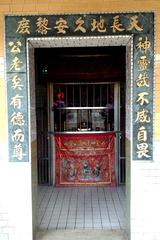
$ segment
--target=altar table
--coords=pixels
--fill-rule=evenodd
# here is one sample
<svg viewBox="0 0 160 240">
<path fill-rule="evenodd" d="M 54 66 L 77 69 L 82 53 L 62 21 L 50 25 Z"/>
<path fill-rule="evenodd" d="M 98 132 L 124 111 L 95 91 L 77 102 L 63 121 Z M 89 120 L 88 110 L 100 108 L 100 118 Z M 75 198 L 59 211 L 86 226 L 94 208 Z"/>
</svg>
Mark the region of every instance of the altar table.
<svg viewBox="0 0 160 240">
<path fill-rule="evenodd" d="M 116 182 L 115 177 L 115 135 L 114 131 L 109 133 L 98 133 L 94 134 L 90 133 L 84 134 L 54 134 L 56 157 L 56 186 L 83 185 L 106 185 L 115 186 Z"/>
</svg>

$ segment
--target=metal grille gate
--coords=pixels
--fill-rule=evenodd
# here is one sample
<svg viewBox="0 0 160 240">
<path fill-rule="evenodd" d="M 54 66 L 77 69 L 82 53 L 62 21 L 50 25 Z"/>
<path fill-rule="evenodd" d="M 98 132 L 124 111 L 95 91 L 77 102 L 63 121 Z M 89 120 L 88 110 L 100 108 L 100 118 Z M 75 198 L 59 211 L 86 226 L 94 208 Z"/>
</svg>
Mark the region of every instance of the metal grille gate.
<svg viewBox="0 0 160 240">
<path fill-rule="evenodd" d="M 47 87 L 44 85 L 38 85 L 36 91 L 36 103 L 37 123 L 37 147 L 38 167 L 38 183 L 40 184 L 49 185 L 50 183 L 50 156 L 49 158 L 50 151 L 48 151 L 49 145 L 48 126 L 47 121 L 48 123 L 48 119 L 47 100 Z"/>
</svg>

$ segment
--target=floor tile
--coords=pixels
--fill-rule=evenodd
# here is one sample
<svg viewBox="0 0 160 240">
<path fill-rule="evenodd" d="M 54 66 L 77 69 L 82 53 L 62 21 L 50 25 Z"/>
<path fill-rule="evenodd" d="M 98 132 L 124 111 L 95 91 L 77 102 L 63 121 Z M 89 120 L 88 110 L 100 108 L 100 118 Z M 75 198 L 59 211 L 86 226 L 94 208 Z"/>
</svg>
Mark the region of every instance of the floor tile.
<svg viewBox="0 0 160 240">
<path fill-rule="evenodd" d="M 38 187 L 38 200 L 37 204 L 38 210 L 38 219 L 39 229 L 79 229 L 107 229 L 111 230 L 116 229 L 124 229 L 125 223 L 125 217 L 124 208 L 125 196 L 123 187 L 117 187 L 113 188 L 109 187 L 80 187 L 58 188 L 43 186 Z"/>
</svg>

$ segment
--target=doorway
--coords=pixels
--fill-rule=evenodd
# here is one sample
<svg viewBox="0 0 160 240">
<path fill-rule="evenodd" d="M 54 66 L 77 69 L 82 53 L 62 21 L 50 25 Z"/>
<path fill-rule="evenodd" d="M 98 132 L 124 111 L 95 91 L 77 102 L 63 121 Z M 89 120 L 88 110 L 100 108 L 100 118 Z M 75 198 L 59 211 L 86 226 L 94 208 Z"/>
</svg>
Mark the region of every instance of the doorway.
<svg viewBox="0 0 160 240">
<path fill-rule="evenodd" d="M 69 171 L 65 177 L 69 179 L 70 174 L 70 182 L 66 181 L 62 182 L 68 184 L 76 183 L 80 184 L 85 183 L 96 183 L 100 182 L 105 184 L 106 181 L 97 181 L 101 176 L 109 173 L 100 173 L 100 168 L 106 168 L 101 159 L 94 162 L 93 157 L 87 160 L 83 159 L 75 164 L 73 158 L 67 163 L 66 158 L 70 158 L 70 156 L 65 156 L 61 163 L 57 163 L 55 150 L 55 143 L 53 139 L 58 134 L 67 136 L 67 142 L 69 136 L 74 136 L 83 138 L 87 134 L 89 137 L 96 138 L 102 134 L 102 138 L 108 138 L 115 134 L 114 145 L 114 163 L 108 163 L 114 165 L 114 173 L 111 173 L 117 179 L 113 182 L 106 182 L 119 185 L 125 183 L 125 78 L 125 61 L 126 51 L 125 47 L 98 47 L 80 48 L 37 49 L 35 53 L 36 65 L 36 80 L 37 112 L 38 158 L 38 178 L 40 184 L 55 184 L 60 185 L 60 181 L 56 179 L 58 164 L 68 165 L 69 167 L 64 167 L 60 174 L 62 179 L 65 171 Z M 96 178 L 93 172 L 97 172 L 98 176 Z M 81 180 L 85 178 L 86 181 L 79 181 L 81 174 Z M 97 180 L 91 181 L 92 178 Z M 73 156 L 77 159 L 77 155 Z M 41 57 L 43 54 L 43 61 Z M 104 134 L 108 134 L 106 137 Z"/>
<path fill-rule="evenodd" d="M 35 55 L 36 57 L 36 51 L 38 51 L 39 55 L 37 53 L 37 59 L 35 56 L 36 70 L 36 88 L 40 89 L 35 91 L 39 101 L 43 105 L 36 105 L 37 108 L 41 109 L 41 115 L 47 120 L 43 120 L 37 129 L 37 135 L 41 125 L 45 128 L 45 126 L 50 126 L 45 133 L 46 138 L 42 138 L 46 141 L 47 150 L 48 146 L 52 151 L 46 151 L 47 153 L 51 153 L 51 156 L 46 156 L 47 161 L 48 161 L 46 165 L 47 167 L 45 171 L 51 173 L 43 176 L 48 176 L 47 182 L 39 183 L 41 185 L 38 189 L 38 200 L 37 204 L 40 204 L 39 207 L 42 206 L 42 210 L 40 207 L 38 214 L 41 214 L 38 219 L 42 222 L 38 224 L 39 228 L 41 223 L 42 225 L 41 230 L 45 229 L 45 230 L 49 229 L 48 220 L 48 211 L 43 210 L 47 210 L 51 203 L 52 207 L 54 202 L 50 202 L 55 192 L 58 191 L 58 195 L 63 195 L 64 187 L 58 188 L 51 186 L 51 190 L 48 185 L 53 185 L 55 184 L 54 180 L 55 178 L 53 169 L 55 169 L 53 158 L 54 152 L 53 136 L 54 132 L 54 127 L 51 127 L 51 122 L 54 126 L 54 116 L 52 107 L 54 100 L 54 94 L 55 86 L 59 84 L 65 86 L 73 86 L 73 83 L 75 83 L 75 78 L 78 72 L 76 67 L 72 68 L 73 72 L 73 75 L 70 74 L 69 82 L 67 78 L 70 69 L 68 65 L 67 68 L 68 72 L 64 71 L 61 59 L 61 56 L 58 62 L 58 58 L 56 56 L 56 50 L 59 55 L 59 51 L 63 52 L 63 56 L 65 50 L 64 45 L 62 48 L 58 47 L 58 49 L 53 47 L 58 45 L 57 39 L 53 39 L 52 45 L 55 52 L 50 55 L 55 57 L 56 62 L 51 62 L 49 67 L 49 64 L 44 64 L 44 60 L 49 59 L 49 53 L 46 53 L 47 57 L 45 57 L 45 51 L 48 49 L 36 49 L 37 44 L 39 44 L 38 46 L 44 45 L 42 40 L 30 39 L 31 47 L 34 47 Z M 116 44 L 115 50 L 115 54 L 117 51 L 117 57 L 113 57 L 115 60 L 115 63 L 111 66 L 119 66 L 116 68 L 116 72 L 112 71 L 112 75 L 110 71 L 106 72 L 102 72 L 102 68 L 101 69 L 102 63 L 99 61 L 95 61 L 95 65 L 92 65 L 92 69 L 90 71 L 95 70 L 97 64 L 100 69 L 100 71 L 94 76 L 92 72 L 89 73 L 92 74 L 92 83 L 88 78 L 86 73 L 90 68 L 83 69 L 85 74 L 79 74 L 81 78 L 76 81 L 76 85 L 79 85 L 79 83 L 85 86 L 89 85 L 94 88 L 98 85 L 102 90 L 104 85 L 107 88 L 112 85 L 118 87 L 111 87 L 115 90 L 113 96 L 119 100 L 114 103 L 118 106 L 118 101 L 121 104 L 119 108 L 119 114 L 116 113 L 117 119 L 119 125 L 115 125 L 120 127 L 120 123 L 125 130 L 124 118 L 125 120 L 126 114 L 120 115 L 120 112 L 125 112 L 125 102 L 129 103 L 129 97 L 130 92 L 128 92 L 130 82 L 125 80 L 129 78 L 129 71 L 126 77 L 126 70 L 131 68 L 125 67 L 126 63 L 126 58 L 128 59 L 127 66 L 130 61 L 130 52 L 129 41 L 130 37 L 126 37 L 126 41 L 123 42 L 124 46 L 129 45 L 126 47 L 122 47 L 118 48 Z M 117 226 L 113 226 L 113 229 L 118 229 L 122 230 L 126 227 L 125 223 L 125 219 L 124 212 L 126 211 L 125 198 L 126 200 L 125 191 L 125 185 L 124 181 L 125 177 L 125 174 L 120 175 L 119 171 L 125 171 L 125 167 L 120 169 L 116 164 L 115 172 L 117 179 L 117 187 L 113 188 L 109 186 L 82 186 L 76 187 L 78 186 L 72 186 L 72 190 L 66 187 L 66 194 L 71 197 L 71 195 L 67 193 L 68 189 L 70 192 L 77 192 L 79 188 L 83 190 L 85 187 L 84 192 L 90 191 L 92 194 L 92 191 L 104 192 L 109 189 L 112 193 L 107 194 L 107 198 L 110 199 L 112 198 L 113 202 L 114 210 L 116 214 L 114 216 L 112 214 L 110 220 L 113 217 L 113 221 L 108 222 L 109 225 L 105 227 L 108 230 L 112 230 L 112 224 Z M 101 49 L 101 42 L 99 39 L 99 47 L 91 46 L 90 45 L 92 40 L 87 40 L 91 42 L 86 44 L 86 39 L 84 43 L 82 40 L 82 48 L 80 49 L 80 46 L 76 45 L 76 40 L 74 48 L 68 48 L 72 56 L 71 49 L 73 51 L 78 49 L 86 51 L 92 50 L 92 54 L 87 52 L 87 56 L 86 58 L 88 63 L 88 56 L 93 54 L 93 50 L 101 50 L 101 55 L 94 52 L 95 56 L 93 59 L 97 59 L 102 55 L 103 58 L 110 54 L 103 54 L 105 48 L 103 46 Z M 57 75 L 50 75 L 50 69 L 53 69 L 53 66 L 58 69 L 58 65 L 59 65 L 62 73 L 66 73 L 66 78 L 64 77 L 59 79 Z M 120 199 L 118 194 L 117 196 L 117 191 L 121 191 L 120 195 L 122 194 L 124 197 L 124 201 L 120 201 L 119 207 L 121 205 L 121 213 L 117 212 L 114 202 L 118 199 Z M 49 213 L 52 214 L 53 220 L 51 225 L 50 223 L 50 229 L 54 229 L 52 223 L 53 225 L 58 218 L 55 215 L 54 210 Z M 121 50 L 124 51 L 123 56 L 123 61 L 121 60 L 120 62 L 125 64 L 118 64 L 116 61 L 119 58 Z M 120 155 L 122 160 L 121 165 L 125 166 L 124 165 L 125 161 L 125 155 Z M 123 216 L 122 221 L 122 225 L 121 225 L 117 214 L 122 214 Z M 118 144 L 121 151 L 115 153 L 125 153 L 126 149 L 120 148 L 120 144 Z M 110 67 L 110 61 L 104 61 L 105 65 Z M 99 219 L 101 227 L 97 228 L 102 230 L 102 218 Z M 37 65 L 39 61 L 40 66 L 39 73 L 37 70 Z M 105 79 L 106 75 L 108 78 L 112 78 L 113 81 L 109 81 Z M 92 219 L 92 229 L 94 229 L 94 223 L 93 218 L 89 218 Z M 118 137 L 120 134 L 119 141 L 121 140 L 121 134 L 117 130 Z M 68 225 L 63 224 L 63 229 L 68 229 L 64 227 Z M 41 78 L 37 78 L 37 74 L 40 74 Z M 45 200 L 45 209 L 43 203 L 41 206 L 40 202 L 44 203 Z M 98 197 L 98 201 L 101 202 L 101 198 Z M 128 117 L 127 121 L 128 127 L 130 123 L 129 124 Z M 47 50 L 51 53 L 51 48 Z M 100 211 L 99 203 L 97 206 Z M 58 227 L 61 222 L 59 222 L 56 228 Z M 57 79 L 58 80 L 54 82 L 53 79 Z M 84 63 L 84 59 L 80 62 Z M 86 80 L 84 83 L 84 75 Z M 127 100 L 125 100 L 125 96 L 127 96 Z M 119 118 L 122 118 L 121 122 L 119 120 Z M 123 178 L 121 182 L 120 176 Z M 84 195 L 88 196 L 88 193 L 84 194 Z M 85 204 L 83 200 L 81 204 Z M 106 45 L 109 45 L 107 40 Z M 111 49 L 111 47 L 108 47 L 108 50 Z M 115 77 L 118 73 L 118 78 Z M 42 224 L 47 224 L 47 227 Z M 76 59 L 83 59 L 80 57 Z M 64 61 L 65 65 L 66 67 L 66 61 Z M 62 208 L 60 210 L 63 214 Z M 72 63 L 77 61 L 73 60 Z M 118 159 L 116 154 L 116 160 Z M 49 169 L 48 166 L 52 166 Z M 108 198 L 110 194 L 111 198 Z M 66 41 L 71 41 L 69 40 L 63 40 Z M 40 50 L 42 51 L 40 55 Z M 68 64 L 71 63 L 67 61 Z M 40 93 L 38 95 L 38 90 Z M 122 109 L 122 104 L 124 108 Z M 46 168 L 41 168 L 42 170 Z M 114 222 L 116 218 L 116 223 Z M 71 229 L 76 229 L 75 227 Z M 98 80 L 101 78 L 101 81 Z M 89 45 L 90 47 L 86 47 Z M 103 69 L 107 69 L 106 67 Z M 40 118 L 37 120 L 41 120 Z M 72 207 L 70 210 L 72 211 Z M 85 221 L 85 217 L 83 220 Z M 52 119 L 52 121 L 49 120 Z"/>
</svg>

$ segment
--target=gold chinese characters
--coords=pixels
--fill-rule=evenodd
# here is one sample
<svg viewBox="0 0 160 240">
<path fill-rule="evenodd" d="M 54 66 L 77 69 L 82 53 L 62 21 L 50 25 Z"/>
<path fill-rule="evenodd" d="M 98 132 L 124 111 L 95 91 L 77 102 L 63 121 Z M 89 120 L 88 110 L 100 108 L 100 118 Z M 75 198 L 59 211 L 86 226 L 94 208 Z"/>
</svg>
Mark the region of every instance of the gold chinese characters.
<svg viewBox="0 0 160 240">
<path fill-rule="evenodd" d="M 144 37 L 140 37 L 138 38 L 138 42 L 136 45 L 137 50 L 139 54 L 139 57 L 137 61 L 138 67 L 138 76 L 137 76 L 135 81 L 137 90 L 136 101 L 137 106 L 138 104 L 138 110 L 136 113 L 136 117 L 135 122 L 137 125 L 137 142 L 136 147 L 137 155 L 138 159 L 142 159 L 145 158 L 149 159 L 151 157 L 149 148 L 148 137 L 148 128 L 151 123 L 150 108 L 148 107 L 150 103 L 150 83 L 149 74 L 148 74 L 151 61 L 150 60 L 150 55 L 147 53 L 149 52 L 151 47 L 151 43 L 147 35 Z"/>
<path fill-rule="evenodd" d="M 48 31 L 54 30 L 59 34 L 66 34 L 68 29 L 69 30 L 75 32 L 79 32 L 83 34 L 84 34 L 89 31 L 94 32 L 105 33 L 108 31 L 112 30 L 112 33 L 116 33 L 118 32 L 122 33 L 125 31 L 132 32 L 130 31 L 134 30 L 138 32 L 142 32 L 144 28 L 140 25 L 139 20 L 137 15 L 129 16 L 128 22 L 129 23 L 125 24 L 121 20 L 121 15 L 117 15 L 112 17 L 110 21 L 112 22 L 108 25 L 108 20 L 104 17 L 100 15 L 101 16 L 95 17 L 97 18 L 92 18 L 89 20 L 82 16 L 77 18 L 71 23 L 72 27 L 71 29 L 70 25 L 70 21 L 67 18 L 63 17 L 59 17 L 57 20 L 53 21 L 46 17 L 38 17 L 35 22 L 31 22 L 29 18 L 28 20 L 25 16 L 19 21 L 17 22 L 17 26 L 16 33 L 29 35 L 30 33 L 31 35 L 31 25 L 32 25 L 35 32 L 42 35 L 47 35 Z M 145 42 L 144 44 L 145 46 L 149 43 Z"/>
<path fill-rule="evenodd" d="M 23 101 L 22 101 L 24 98 L 23 93 L 24 85 L 22 81 L 21 76 L 19 73 L 21 69 L 23 63 L 19 56 L 20 52 L 21 54 L 21 49 L 22 45 L 21 41 L 10 41 L 8 44 L 12 59 L 9 68 L 9 72 L 14 72 L 11 75 L 10 81 L 11 85 L 12 93 L 9 104 L 12 110 L 9 117 L 10 119 L 10 123 L 13 127 L 13 129 L 10 133 L 11 135 L 10 137 L 13 144 L 12 151 L 12 157 L 16 160 L 21 161 L 23 160 L 24 152 L 24 148 L 23 143 L 24 145 L 25 139 L 24 126 L 26 122 L 25 117 L 23 111 Z M 18 31 L 29 34 L 29 21 L 25 22 L 25 21 L 24 17 L 23 20 L 19 22 L 19 27 Z"/>
</svg>

